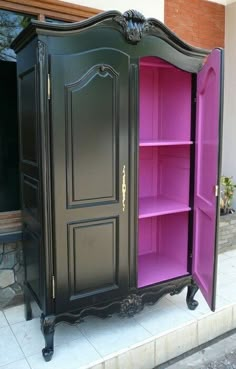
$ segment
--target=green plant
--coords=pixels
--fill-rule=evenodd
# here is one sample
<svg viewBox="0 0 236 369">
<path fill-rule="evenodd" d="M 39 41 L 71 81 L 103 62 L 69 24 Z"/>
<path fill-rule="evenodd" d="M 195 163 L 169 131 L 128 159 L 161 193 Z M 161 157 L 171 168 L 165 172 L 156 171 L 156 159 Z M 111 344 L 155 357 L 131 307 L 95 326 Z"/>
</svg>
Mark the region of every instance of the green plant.
<svg viewBox="0 0 236 369">
<path fill-rule="evenodd" d="M 233 182 L 233 177 L 222 176 L 221 179 L 221 195 L 220 204 L 221 214 L 226 214 L 233 213 L 234 211 L 231 207 L 234 194 L 234 193 L 236 186 Z"/>
</svg>

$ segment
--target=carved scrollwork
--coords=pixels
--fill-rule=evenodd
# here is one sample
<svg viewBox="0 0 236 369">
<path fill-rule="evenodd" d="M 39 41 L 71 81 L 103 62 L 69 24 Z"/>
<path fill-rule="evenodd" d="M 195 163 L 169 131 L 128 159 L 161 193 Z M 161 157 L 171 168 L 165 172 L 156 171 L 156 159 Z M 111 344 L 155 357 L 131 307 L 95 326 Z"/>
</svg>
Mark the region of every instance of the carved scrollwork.
<svg viewBox="0 0 236 369">
<path fill-rule="evenodd" d="M 46 47 L 44 43 L 40 40 L 38 40 L 38 60 L 39 62 L 43 62 L 45 58 L 46 51 Z"/>
<path fill-rule="evenodd" d="M 126 38 L 129 42 L 134 43 L 134 44 L 139 42 L 145 33 L 155 32 L 163 36 L 165 34 L 161 30 L 157 28 L 153 21 L 145 18 L 141 13 L 135 10 L 127 10 L 123 15 L 117 16 L 113 19 L 121 25 Z"/>
<path fill-rule="evenodd" d="M 135 294 L 131 294 L 133 295 L 130 295 L 121 302 L 120 315 L 120 316 L 125 317 L 131 317 L 142 310 L 144 306 L 142 301 L 142 297 Z"/>
<path fill-rule="evenodd" d="M 125 34 L 127 40 L 132 43 L 136 43 L 140 41 L 142 37 L 143 33 L 147 26 L 145 17 L 139 12 L 134 10 L 127 10 L 123 15 L 114 17 L 114 20 L 121 25 Z"/>
</svg>

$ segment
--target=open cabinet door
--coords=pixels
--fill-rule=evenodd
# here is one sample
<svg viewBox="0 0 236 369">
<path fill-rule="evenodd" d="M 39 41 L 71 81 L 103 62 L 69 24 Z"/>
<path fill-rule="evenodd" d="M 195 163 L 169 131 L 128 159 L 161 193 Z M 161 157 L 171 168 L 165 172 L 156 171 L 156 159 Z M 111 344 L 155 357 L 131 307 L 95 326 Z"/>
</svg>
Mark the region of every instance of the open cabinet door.
<svg viewBox="0 0 236 369">
<path fill-rule="evenodd" d="M 194 218 L 193 251 L 193 277 L 200 289 L 211 309 L 215 310 L 216 267 L 217 265 L 217 233 L 218 202 L 219 174 L 220 152 L 220 136 L 222 108 L 221 90 L 222 88 L 222 51 L 216 48 L 209 56 L 206 63 L 197 76 L 197 108 L 196 131 L 195 170 Z"/>
</svg>

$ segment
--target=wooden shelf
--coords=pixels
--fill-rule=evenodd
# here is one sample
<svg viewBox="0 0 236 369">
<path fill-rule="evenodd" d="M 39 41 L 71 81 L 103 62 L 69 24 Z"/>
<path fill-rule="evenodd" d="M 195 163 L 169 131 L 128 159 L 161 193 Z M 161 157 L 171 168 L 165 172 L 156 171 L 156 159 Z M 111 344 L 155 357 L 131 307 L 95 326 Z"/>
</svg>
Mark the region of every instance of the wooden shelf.
<svg viewBox="0 0 236 369">
<path fill-rule="evenodd" d="M 168 214 L 184 212 L 192 210 L 191 209 L 191 208 L 185 204 L 160 196 L 156 197 L 150 197 L 140 198 L 139 201 L 139 219 L 140 219 Z"/>
<path fill-rule="evenodd" d="M 144 255 L 140 255 L 138 258 L 138 286 L 139 288 L 143 287 L 164 281 L 186 275 L 188 275 L 186 264 L 185 262 L 181 263 L 173 258 L 167 257 L 162 255 L 158 255 L 158 254 L 154 252 Z"/>
<path fill-rule="evenodd" d="M 193 141 L 175 140 L 140 140 L 139 146 L 142 147 L 146 147 L 163 146 L 176 146 L 185 145 L 189 145 L 193 144 Z"/>
</svg>

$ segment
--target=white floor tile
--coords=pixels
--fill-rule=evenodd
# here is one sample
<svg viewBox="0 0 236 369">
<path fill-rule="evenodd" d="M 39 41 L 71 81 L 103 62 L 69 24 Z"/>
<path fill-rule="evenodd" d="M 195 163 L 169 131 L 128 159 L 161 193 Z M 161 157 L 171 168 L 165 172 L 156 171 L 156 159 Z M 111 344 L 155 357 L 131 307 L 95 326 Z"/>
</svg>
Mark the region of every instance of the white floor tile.
<svg viewBox="0 0 236 369">
<path fill-rule="evenodd" d="M 193 321 L 193 317 L 188 312 L 187 308 L 182 309 L 177 306 L 173 304 L 173 307 L 163 310 L 158 310 L 151 312 L 147 313 L 143 313 L 136 315 L 134 319 L 140 324 L 149 332 L 153 335 L 161 334 L 166 331 L 172 329 L 176 328 L 182 325 L 186 324 L 191 321 Z"/>
<path fill-rule="evenodd" d="M 20 359 L 24 358 L 24 356 L 9 326 L 1 328 L 0 329 L 0 338 L 1 336 L 0 343 L 0 366 L 1 366 L 12 363 Z"/>
<path fill-rule="evenodd" d="M 27 359 L 30 365 L 31 369 L 79 369 L 84 366 L 88 364 L 92 367 L 94 361 L 94 365 L 98 365 L 95 363 L 102 358 L 99 355 L 89 342 L 82 336 L 79 340 L 75 340 L 65 344 L 55 347 L 54 354 L 50 362 L 45 362 L 41 354 L 38 354 L 27 357 Z"/>
<path fill-rule="evenodd" d="M 180 293 L 180 294 L 168 297 L 169 299 L 169 301 L 171 301 L 177 306 L 186 312 L 187 312 L 196 318 L 199 316 L 201 316 L 210 312 L 210 310 L 205 300 L 200 291 L 199 289 L 196 295 L 195 294 L 195 299 L 197 300 L 199 304 L 196 310 L 192 310 L 188 309 L 186 302 L 186 299 L 187 289 L 186 289 Z"/>
<path fill-rule="evenodd" d="M 222 253 L 218 255 L 218 262 L 220 262 L 226 259 L 230 258 L 230 256 L 226 253 Z"/>
<path fill-rule="evenodd" d="M 8 323 L 2 311 L 0 311 L 0 328 L 8 326 Z"/>
<path fill-rule="evenodd" d="M 222 286 L 230 284 L 228 283 L 233 283 L 236 279 L 235 275 L 233 275 L 222 273 L 218 273 L 217 278 L 217 289 L 218 289 Z"/>
<path fill-rule="evenodd" d="M 152 336 L 141 326 L 132 318 L 122 318 L 114 316 L 109 319 L 103 320 L 93 317 L 87 319 L 78 327 L 81 331 L 89 341 L 102 356 L 105 356 L 140 342 Z"/>
<path fill-rule="evenodd" d="M 211 340 L 224 333 L 232 329 L 233 329 L 233 310 L 232 306 L 229 306 L 209 315 L 198 320 L 198 341 L 199 345 L 200 345 Z"/>
<path fill-rule="evenodd" d="M 44 338 L 40 329 L 40 321 L 37 317 L 37 319 L 33 319 L 29 321 L 25 321 L 20 323 L 15 324 L 11 326 L 15 336 L 25 355 L 28 356 L 38 353 L 40 353 L 44 345 Z M 55 333 L 55 346 L 68 343 L 69 342 L 81 338 L 82 334 L 78 329 L 77 326 L 73 326 L 66 324 L 61 324 L 56 326 Z"/>
<path fill-rule="evenodd" d="M 232 302 L 236 303 L 236 283 L 235 281 L 232 283 L 228 283 L 227 285 L 221 286 L 217 289 L 217 294 L 232 303 Z"/>
<path fill-rule="evenodd" d="M 7 320 L 9 324 L 13 324 L 18 323 L 24 321 L 25 321 L 24 310 L 24 305 L 19 305 L 17 306 L 11 307 L 7 309 L 4 310 L 4 313 Z"/>
<path fill-rule="evenodd" d="M 164 334 L 156 339 L 156 352 L 155 365 L 159 365 L 190 350 L 198 346 L 197 325 L 197 321 L 189 323 L 191 324 L 186 325 L 182 328 L 177 329 L 165 335 Z"/>
<path fill-rule="evenodd" d="M 132 349 L 122 354 L 117 357 L 117 368 L 134 369 L 150 369 L 154 368 L 155 364 L 154 356 L 155 350 L 155 342 L 153 341 Z"/>
<path fill-rule="evenodd" d="M 218 295 L 216 297 L 216 310 L 220 309 L 227 306 L 231 304 L 231 302 L 226 299 L 225 298 Z"/>
<path fill-rule="evenodd" d="M 25 359 L 21 360 L 14 362 L 13 363 L 2 366 L 1 365 L 1 369 L 31 369 L 29 365 Z"/>
<path fill-rule="evenodd" d="M 170 302 L 183 307 L 186 308 L 187 306 L 186 302 L 187 288 L 183 288 L 185 289 L 180 293 L 172 296 L 171 295 L 167 295 L 166 297 Z"/>
<path fill-rule="evenodd" d="M 236 257 L 236 249 L 232 249 L 234 250 L 227 251 L 219 255 L 224 255 L 225 259 L 226 258 Z"/>
<path fill-rule="evenodd" d="M 218 273 L 222 273 L 230 276 L 235 275 L 236 277 L 236 258 L 234 257 L 232 258 L 231 258 L 224 260 L 218 264 Z"/>
</svg>

